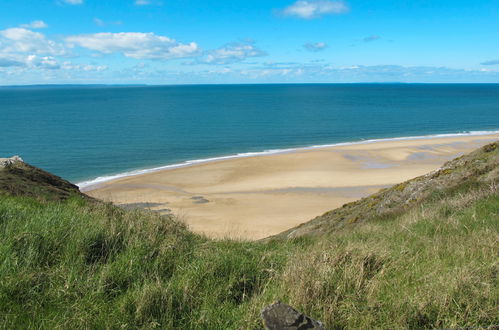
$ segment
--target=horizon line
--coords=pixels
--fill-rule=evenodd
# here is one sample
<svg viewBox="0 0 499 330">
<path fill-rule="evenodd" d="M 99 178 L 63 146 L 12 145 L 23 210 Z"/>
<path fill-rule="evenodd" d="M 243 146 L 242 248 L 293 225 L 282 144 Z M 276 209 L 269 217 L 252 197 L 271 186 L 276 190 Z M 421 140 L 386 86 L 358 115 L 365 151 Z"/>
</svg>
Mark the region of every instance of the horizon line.
<svg viewBox="0 0 499 330">
<path fill-rule="evenodd" d="M 276 82 L 268 83 L 264 82 L 260 83 L 188 83 L 166 84 L 149 84 L 145 83 L 141 84 L 133 84 L 95 83 L 65 83 L 43 84 L 27 84 L 5 85 L 0 84 L 0 88 L 14 88 L 37 87 L 84 87 L 82 86 L 97 87 L 154 87 L 177 86 L 214 86 L 237 85 L 246 85 L 250 86 L 259 85 L 394 85 L 398 84 L 403 85 L 442 85 L 446 84 L 461 85 L 499 85 L 499 82 L 398 82 L 393 82 Z"/>
</svg>

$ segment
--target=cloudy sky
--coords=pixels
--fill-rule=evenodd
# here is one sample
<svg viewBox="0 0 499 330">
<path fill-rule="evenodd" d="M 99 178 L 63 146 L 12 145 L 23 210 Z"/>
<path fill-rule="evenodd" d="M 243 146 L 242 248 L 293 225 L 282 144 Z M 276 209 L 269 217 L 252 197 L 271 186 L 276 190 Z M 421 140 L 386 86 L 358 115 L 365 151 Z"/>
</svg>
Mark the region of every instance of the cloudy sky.
<svg viewBox="0 0 499 330">
<path fill-rule="evenodd" d="M 78 83 L 135 84 L 246 83 L 356 82 L 499 82 L 499 0 L 493 0 L 250 0 L 20 0 L 0 0 L 0 85 Z"/>
</svg>

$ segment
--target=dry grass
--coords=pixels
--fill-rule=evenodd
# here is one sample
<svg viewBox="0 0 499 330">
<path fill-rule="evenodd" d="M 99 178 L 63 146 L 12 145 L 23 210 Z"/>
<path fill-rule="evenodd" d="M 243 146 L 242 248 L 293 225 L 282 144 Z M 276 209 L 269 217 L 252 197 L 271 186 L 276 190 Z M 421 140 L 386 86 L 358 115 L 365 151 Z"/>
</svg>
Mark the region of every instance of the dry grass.
<svg viewBox="0 0 499 330">
<path fill-rule="evenodd" d="M 136 210 L 128 211 L 66 192 L 57 198 L 40 198 L 0 195 L 0 328 L 109 328 L 260 329 L 259 311 L 276 299 L 290 304 L 334 329 L 486 327 L 499 324 L 499 241 L 499 198 L 497 180 L 499 171 L 493 166 L 498 160 L 490 155 L 498 149 L 492 148 L 487 155 L 478 154 L 475 159 L 459 158 L 464 168 L 426 176 L 439 188 L 422 192 L 424 198 L 397 212 L 376 212 L 404 196 L 409 197 L 431 185 L 421 179 L 342 208 L 340 212 L 330 212 L 327 216 L 348 215 L 348 210 L 355 207 L 358 217 L 366 210 L 370 217 L 349 226 L 333 226 L 320 235 L 252 242 L 225 239 L 213 240 L 191 233 L 182 222 L 150 211 Z M 21 187 L 28 190 L 30 196 L 37 191 L 32 182 L 22 181 Z M 53 189 L 44 185 L 43 192 L 51 194 Z M 386 193 L 390 200 L 385 201 L 379 197 Z M 9 173 L 8 182 L 14 179 Z"/>
<path fill-rule="evenodd" d="M 345 231 L 309 248 L 291 259 L 282 276 L 282 290 L 286 292 L 289 303 L 301 308 L 324 322 L 331 328 L 381 328 L 428 327 L 488 326 L 499 322 L 497 315 L 499 292 L 497 276 L 499 269 L 497 258 L 499 254 L 499 200 L 495 184 L 488 187 L 463 193 L 428 204 L 394 219 L 379 221 L 357 227 L 355 232 Z"/>
<path fill-rule="evenodd" d="M 497 278 L 499 247 L 499 197 L 494 186 L 437 199 L 398 217 L 377 219 L 358 226 L 353 230 L 346 228 L 321 240 L 307 238 L 262 243 L 225 240 L 213 241 L 190 233 L 183 224 L 147 211 L 125 211 L 109 205 L 97 205 L 78 199 L 61 202 L 41 202 L 28 198 L 0 197 L 0 254 L 4 261 L 0 266 L 0 322 L 4 328 L 92 328 L 96 327 L 212 329 L 229 328 L 260 328 L 259 311 L 274 300 L 284 301 L 322 321 L 330 328 L 415 328 L 485 326 L 499 323 L 497 315 L 499 291 Z"/>
</svg>

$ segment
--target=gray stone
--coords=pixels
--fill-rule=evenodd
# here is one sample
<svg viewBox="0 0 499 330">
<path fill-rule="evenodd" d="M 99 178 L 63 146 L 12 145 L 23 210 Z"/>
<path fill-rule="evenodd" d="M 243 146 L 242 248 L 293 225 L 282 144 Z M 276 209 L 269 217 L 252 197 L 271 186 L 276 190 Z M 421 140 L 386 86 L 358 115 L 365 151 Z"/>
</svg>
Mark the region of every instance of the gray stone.
<svg viewBox="0 0 499 330">
<path fill-rule="evenodd" d="M 290 306 L 277 301 L 263 309 L 261 314 L 265 328 L 269 330 L 301 330 L 310 329 L 325 330 L 324 325 L 319 321 L 314 320 L 300 312 L 299 312 Z"/>
<path fill-rule="evenodd" d="M 17 162 L 23 162 L 23 160 L 18 156 L 14 156 L 10 158 L 0 158 L 0 167 L 4 167 L 9 166 Z"/>
</svg>

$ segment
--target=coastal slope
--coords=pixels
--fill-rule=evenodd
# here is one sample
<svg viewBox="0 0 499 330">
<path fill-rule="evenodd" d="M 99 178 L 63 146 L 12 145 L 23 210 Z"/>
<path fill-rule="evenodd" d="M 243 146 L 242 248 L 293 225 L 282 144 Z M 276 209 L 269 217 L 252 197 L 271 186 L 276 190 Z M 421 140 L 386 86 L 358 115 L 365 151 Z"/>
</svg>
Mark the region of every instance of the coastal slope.
<svg viewBox="0 0 499 330">
<path fill-rule="evenodd" d="M 0 158 L 0 193 L 7 193 L 16 196 L 28 196 L 48 200 L 64 200 L 72 196 L 89 197 L 80 192 L 78 187 L 70 182 L 50 173 L 26 163 L 19 157 L 15 156 L 11 158 Z"/>
<path fill-rule="evenodd" d="M 0 300 L 0 328 L 107 328 L 262 329 L 260 310 L 276 300 L 289 304 L 332 329 L 488 327 L 499 323 L 497 312 L 499 291 L 497 257 L 499 250 L 497 243 L 499 212 L 498 176 L 499 143 L 495 142 L 445 165 L 442 169 L 328 213 L 304 225 L 263 241 L 239 241 L 227 239 L 210 239 L 192 232 L 178 219 L 145 210 L 127 210 L 108 203 L 95 203 L 55 176 L 47 176 L 47 180 L 27 177 L 33 172 L 43 174 L 20 162 L 12 163 L 10 169 L 0 168 L 0 179 L 8 177 L 10 184 L 0 186 Z M 45 197 L 39 198 L 36 191 L 42 191 Z"/>
<path fill-rule="evenodd" d="M 428 201 L 429 199 L 452 194 L 469 187 L 489 187 L 496 190 L 499 179 L 499 142 L 486 145 L 471 153 L 447 162 L 440 168 L 425 175 L 401 183 L 354 202 L 348 203 L 337 209 L 328 212 L 294 228 L 285 231 L 274 237 L 283 238 L 294 238 L 309 235 L 325 235 L 349 226 L 353 226 L 374 219 L 381 219 L 392 218 Z"/>
</svg>

